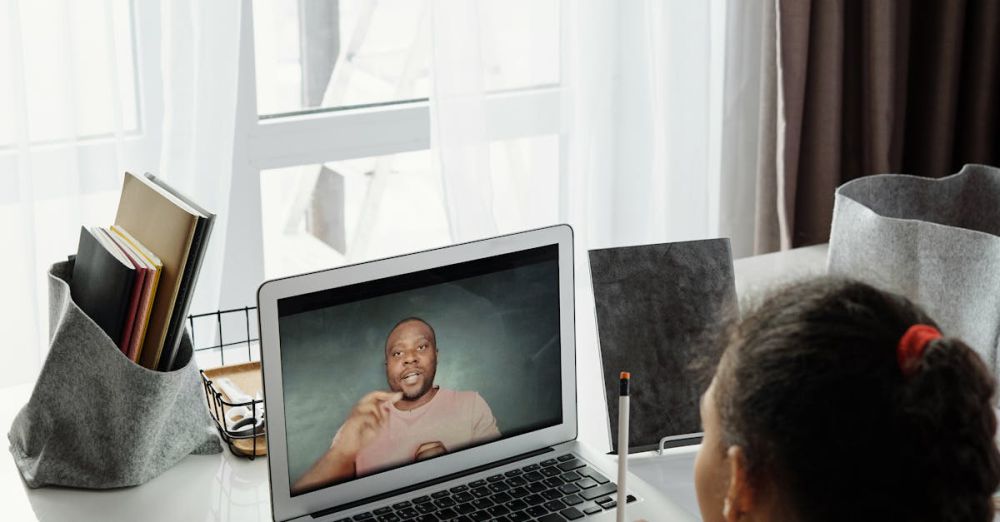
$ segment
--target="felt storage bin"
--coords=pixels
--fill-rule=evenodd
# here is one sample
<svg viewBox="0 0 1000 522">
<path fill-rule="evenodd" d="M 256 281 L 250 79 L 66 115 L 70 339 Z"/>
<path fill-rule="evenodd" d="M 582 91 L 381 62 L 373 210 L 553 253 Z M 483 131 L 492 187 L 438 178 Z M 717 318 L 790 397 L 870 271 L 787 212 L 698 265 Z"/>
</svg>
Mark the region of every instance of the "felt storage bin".
<svg viewBox="0 0 1000 522">
<path fill-rule="evenodd" d="M 997 357 L 1000 340 L 1000 169 L 981 165 L 965 165 L 958 173 L 938 179 L 892 174 L 864 177 L 846 183 L 837 189 L 828 258 L 828 269 L 831 274 L 856 278 L 908 297 L 921 305 L 941 327 L 945 335 L 961 338 L 979 353 L 995 375 L 1000 376 Z"/>
<path fill-rule="evenodd" d="M 49 273 L 50 350 L 28 402 L 17 415 L 8 434 L 11 454 L 29 488 L 51 485 L 100 489 L 139 485 L 155 477 L 189 454 L 221 453 L 221 445 L 208 412 L 190 341 L 185 333 L 178 354 L 178 369 L 170 372 L 151 371 L 128 359 L 105 332 L 71 300 L 69 283 L 72 273 L 72 263 L 65 262 L 52 265 Z"/>
</svg>

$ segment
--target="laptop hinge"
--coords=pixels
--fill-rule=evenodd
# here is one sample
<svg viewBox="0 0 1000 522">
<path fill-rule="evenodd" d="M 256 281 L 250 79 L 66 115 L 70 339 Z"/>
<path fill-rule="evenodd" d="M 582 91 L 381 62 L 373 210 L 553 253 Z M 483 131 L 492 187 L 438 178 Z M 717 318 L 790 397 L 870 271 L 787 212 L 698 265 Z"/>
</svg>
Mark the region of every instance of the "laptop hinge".
<svg viewBox="0 0 1000 522">
<path fill-rule="evenodd" d="M 311 514 L 312 518 L 320 518 L 331 514 L 396 496 L 477 473 L 518 461 L 554 451 L 552 447 L 548 447 L 486 464 L 408 486 L 377 495 L 322 510 Z"/>
</svg>

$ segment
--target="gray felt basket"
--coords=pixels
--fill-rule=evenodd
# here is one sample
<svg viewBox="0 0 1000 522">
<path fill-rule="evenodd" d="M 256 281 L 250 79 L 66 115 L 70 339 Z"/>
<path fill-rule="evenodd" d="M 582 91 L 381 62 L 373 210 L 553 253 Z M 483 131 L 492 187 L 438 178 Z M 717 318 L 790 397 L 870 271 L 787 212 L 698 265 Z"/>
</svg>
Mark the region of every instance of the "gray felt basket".
<svg viewBox="0 0 1000 522">
<path fill-rule="evenodd" d="M 857 278 L 906 296 L 918 303 L 939 323 L 946 335 L 962 338 L 981 355 L 995 375 L 1000 376 L 997 355 L 1000 338 L 1000 169 L 979 165 L 966 165 L 956 174 L 939 179 L 890 174 L 865 177 L 848 182 L 837 189 L 828 260 L 829 273 Z"/>
<path fill-rule="evenodd" d="M 102 489 L 142 484 L 168 469 L 188 454 L 221 453 L 221 445 L 210 418 L 189 338 L 185 335 L 178 354 L 180 369 L 169 372 L 150 371 L 129 360 L 106 334 L 71 300 L 68 282 L 73 266 L 66 262 L 53 265 L 49 272 L 50 349 L 29 401 L 17 415 L 9 432 L 10 450 L 28 487 L 52 485 Z"/>
</svg>

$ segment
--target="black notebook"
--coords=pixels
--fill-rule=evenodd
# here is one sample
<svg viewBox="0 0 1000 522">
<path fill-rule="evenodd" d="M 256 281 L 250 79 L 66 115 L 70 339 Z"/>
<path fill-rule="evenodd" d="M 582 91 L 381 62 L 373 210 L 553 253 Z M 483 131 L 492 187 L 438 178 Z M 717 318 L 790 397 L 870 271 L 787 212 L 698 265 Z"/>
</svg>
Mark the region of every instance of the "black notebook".
<svg viewBox="0 0 1000 522">
<path fill-rule="evenodd" d="M 81 226 L 79 243 L 70 286 L 72 299 L 113 341 L 117 345 L 121 345 L 130 305 L 136 275 L 134 266 L 107 237 L 97 228 L 89 229 Z"/>
<path fill-rule="evenodd" d="M 709 373 L 718 359 L 721 349 L 719 334 L 726 321 L 738 313 L 729 239 L 706 240 L 593 250 L 589 253 L 603 371 L 609 410 L 613 448 L 617 451 L 618 379 L 620 371 L 631 371 L 629 448 L 631 453 L 654 449 L 662 437 L 677 437 L 680 443 L 696 443 L 700 431 L 699 400 L 711 377 Z"/>
</svg>

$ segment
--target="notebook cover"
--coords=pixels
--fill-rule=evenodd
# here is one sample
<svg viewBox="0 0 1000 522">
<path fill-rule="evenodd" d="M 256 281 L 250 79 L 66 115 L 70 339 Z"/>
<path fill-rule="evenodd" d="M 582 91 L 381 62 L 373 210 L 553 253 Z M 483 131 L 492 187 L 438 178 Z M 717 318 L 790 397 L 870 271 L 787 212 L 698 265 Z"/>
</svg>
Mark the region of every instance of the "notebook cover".
<svg viewBox="0 0 1000 522">
<path fill-rule="evenodd" d="M 176 356 L 194 293 L 194 289 L 207 248 L 209 237 L 215 221 L 215 215 L 201 207 L 156 176 L 146 172 L 146 178 L 174 196 L 187 205 L 190 211 L 196 212 L 199 216 L 192 244 L 175 307 L 168 334 L 159 365 L 160 371 L 168 371 L 173 368 Z"/>
<path fill-rule="evenodd" d="M 150 369 L 156 369 L 168 334 L 168 330 L 190 250 L 197 222 L 197 215 L 190 213 L 181 201 L 161 188 L 141 177 L 126 172 L 115 223 L 126 230 L 136 239 L 157 255 L 163 264 L 145 339 L 139 358 L 139 364 Z"/>
<path fill-rule="evenodd" d="M 631 371 L 629 452 L 639 452 L 655 448 L 662 437 L 700 433 L 699 398 L 709 381 L 720 352 L 719 334 L 726 321 L 738 312 L 729 239 L 707 240 L 594 250 L 589 252 L 600 348 L 609 414 L 612 445 L 617 452 L 618 380 L 620 371 Z"/>
<path fill-rule="evenodd" d="M 138 362 L 145 339 L 153 303 L 158 286 L 159 278 L 162 268 L 162 263 L 159 258 L 122 228 L 117 226 L 111 226 L 111 233 L 123 239 L 134 251 L 138 252 L 150 271 L 145 283 L 142 299 L 142 307 L 140 311 L 138 325 L 139 331 L 129 355 L 132 360 Z"/>
<path fill-rule="evenodd" d="M 136 271 L 125 323 L 123 330 L 121 343 L 119 347 L 125 355 L 129 356 L 135 333 L 136 320 L 141 303 L 140 302 L 146 278 L 147 270 L 145 264 L 137 259 L 139 255 L 131 251 L 127 244 L 113 236 L 107 229 L 99 228 L 100 233 L 110 240 L 128 260 Z"/>
<path fill-rule="evenodd" d="M 120 346 L 135 279 L 135 271 L 129 260 L 122 255 L 113 244 L 100 241 L 100 230 L 81 227 L 80 236 L 71 285 L 71 295 L 74 301 L 116 344 Z"/>
</svg>

